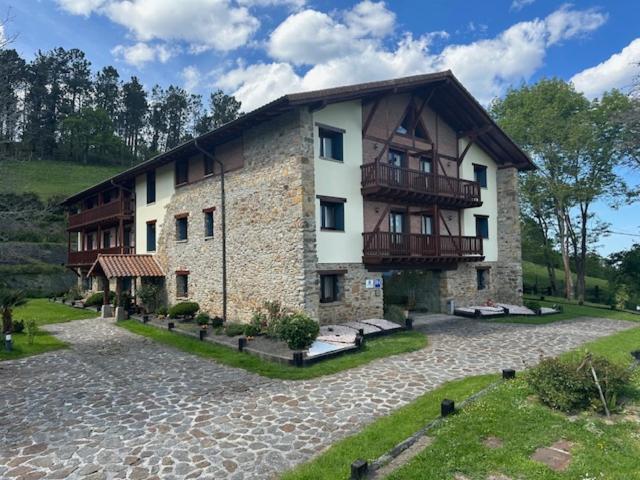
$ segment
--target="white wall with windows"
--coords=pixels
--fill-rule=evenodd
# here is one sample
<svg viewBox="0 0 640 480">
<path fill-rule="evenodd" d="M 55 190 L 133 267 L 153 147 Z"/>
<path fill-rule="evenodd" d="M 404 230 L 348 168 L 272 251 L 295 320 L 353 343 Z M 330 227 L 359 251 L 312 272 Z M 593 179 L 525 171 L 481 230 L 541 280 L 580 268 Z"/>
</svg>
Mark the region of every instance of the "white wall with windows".
<svg viewBox="0 0 640 480">
<path fill-rule="evenodd" d="M 467 153 L 460 167 L 460 177 L 469 180 L 475 180 L 474 165 L 486 167 L 487 188 L 481 188 L 481 198 L 483 205 L 476 208 L 462 209 L 462 231 L 464 236 L 473 236 L 477 235 L 476 222 L 477 215 L 481 218 L 488 218 L 488 239 L 483 240 L 484 257 L 486 261 L 497 261 L 498 257 L 497 226 L 498 215 L 497 180 L 497 163 L 481 148 L 474 143 Z M 468 143 L 468 139 L 459 139 L 459 152 L 463 151 Z"/>
<path fill-rule="evenodd" d="M 320 198 L 316 198 L 317 254 L 319 263 L 360 263 L 362 259 L 363 242 L 362 235 L 364 222 L 363 213 L 363 201 L 361 193 L 362 137 L 362 113 L 360 100 L 329 105 L 313 113 L 314 129 L 314 146 L 315 192 Z M 328 202 L 323 197 L 342 199 L 343 230 L 322 228 L 323 213 L 320 202 Z M 331 217 L 325 207 L 325 218 Z"/>
<path fill-rule="evenodd" d="M 149 253 L 155 253 L 147 251 L 147 222 L 156 220 L 156 245 L 159 239 L 165 216 L 166 208 L 174 193 L 174 164 L 170 163 L 156 168 L 155 180 L 156 184 L 155 193 L 155 201 L 147 204 L 147 174 L 137 175 L 135 188 L 136 194 L 135 230 L 136 246 L 136 253 L 140 254 Z M 176 228 L 172 223 L 168 228 Z"/>
</svg>

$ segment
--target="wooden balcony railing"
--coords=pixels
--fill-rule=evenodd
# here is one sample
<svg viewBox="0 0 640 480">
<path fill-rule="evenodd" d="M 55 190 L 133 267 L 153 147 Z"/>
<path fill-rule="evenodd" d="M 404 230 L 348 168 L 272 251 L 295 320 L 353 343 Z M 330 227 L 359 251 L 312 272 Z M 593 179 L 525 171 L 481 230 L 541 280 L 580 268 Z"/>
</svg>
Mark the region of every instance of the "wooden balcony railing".
<svg viewBox="0 0 640 480">
<path fill-rule="evenodd" d="M 444 260 L 449 261 L 453 260 L 468 261 L 481 260 L 483 256 L 483 247 L 482 238 L 478 237 L 458 236 L 446 236 L 381 232 L 365 232 L 364 237 L 364 250 L 363 255 L 365 263 L 384 263 L 396 260 L 407 261 L 433 261 Z"/>
<path fill-rule="evenodd" d="M 118 247 L 103 248 L 99 249 L 80 251 L 69 251 L 68 256 L 67 265 L 69 266 L 90 265 L 94 263 L 97 258 L 98 254 L 122 254 L 133 253 L 133 247 L 122 247 L 118 246 Z"/>
<path fill-rule="evenodd" d="M 363 195 L 378 198 L 387 198 L 406 201 L 419 200 L 440 203 L 447 205 L 463 207 L 472 207 L 481 205 L 481 189 L 478 182 L 435 174 L 422 172 L 418 170 L 398 167 L 384 163 L 370 163 L 361 166 Z"/>
<path fill-rule="evenodd" d="M 133 215 L 133 210 L 130 199 L 123 199 L 121 198 L 106 204 L 101 205 L 90 209 L 84 210 L 78 213 L 69 215 L 68 220 L 68 230 L 73 230 L 82 227 L 106 221 L 112 219 L 116 219 L 122 216 L 128 216 Z"/>
</svg>

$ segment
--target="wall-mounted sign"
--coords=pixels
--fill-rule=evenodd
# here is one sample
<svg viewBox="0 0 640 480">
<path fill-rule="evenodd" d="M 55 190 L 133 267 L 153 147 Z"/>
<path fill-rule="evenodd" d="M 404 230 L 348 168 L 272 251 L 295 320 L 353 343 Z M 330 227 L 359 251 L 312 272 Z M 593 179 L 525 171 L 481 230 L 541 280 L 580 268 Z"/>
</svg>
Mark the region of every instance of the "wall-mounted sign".
<svg viewBox="0 0 640 480">
<path fill-rule="evenodd" d="M 366 279 L 365 282 L 365 286 L 367 289 L 371 289 L 374 288 L 374 280 L 372 279 Z"/>
<path fill-rule="evenodd" d="M 382 287 L 382 279 L 375 279 L 374 282 L 374 288 L 379 289 L 383 288 Z"/>
</svg>

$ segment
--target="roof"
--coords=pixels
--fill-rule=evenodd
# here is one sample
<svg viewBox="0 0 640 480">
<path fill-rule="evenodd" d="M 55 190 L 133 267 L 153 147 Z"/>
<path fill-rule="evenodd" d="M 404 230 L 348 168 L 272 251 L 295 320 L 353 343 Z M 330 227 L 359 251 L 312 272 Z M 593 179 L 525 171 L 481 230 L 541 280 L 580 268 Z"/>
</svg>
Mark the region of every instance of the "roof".
<svg viewBox="0 0 640 480">
<path fill-rule="evenodd" d="M 198 145 L 206 149 L 225 142 L 238 136 L 246 129 L 300 106 L 308 106 L 312 108 L 321 108 L 327 104 L 359 99 L 367 99 L 390 93 L 399 93 L 422 88 L 426 94 L 437 88 L 437 94 L 432 97 L 429 106 L 438 111 L 440 115 L 460 133 L 474 131 L 478 133 L 476 142 L 502 163 L 513 165 L 522 171 L 536 168 L 528 156 L 495 122 L 480 104 L 457 79 L 450 70 L 446 71 L 400 78 L 284 95 L 213 130 L 179 145 L 168 151 L 151 158 L 102 182 L 69 197 L 63 201 L 61 205 L 70 205 L 90 194 L 96 193 L 109 186 L 130 182 L 137 175 L 179 158 L 199 153 Z"/>
<path fill-rule="evenodd" d="M 99 254 L 96 260 L 88 272 L 87 276 L 104 274 L 107 278 L 130 277 L 163 277 L 164 275 L 160 267 L 152 255 L 132 254 Z"/>
</svg>

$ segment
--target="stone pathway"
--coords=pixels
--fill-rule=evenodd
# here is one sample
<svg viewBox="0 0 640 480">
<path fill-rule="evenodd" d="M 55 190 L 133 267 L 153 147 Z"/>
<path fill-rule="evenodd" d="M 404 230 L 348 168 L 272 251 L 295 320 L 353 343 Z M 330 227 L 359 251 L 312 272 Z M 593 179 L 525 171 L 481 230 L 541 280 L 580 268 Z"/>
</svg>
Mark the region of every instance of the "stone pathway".
<svg viewBox="0 0 640 480">
<path fill-rule="evenodd" d="M 596 319 L 584 319 L 537 326 L 481 323 L 471 320 L 442 316 L 416 318 L 415 325 L 429 333 L 430 346 L 422 351 L 384 359 L 335 375 L 299 382 L 266 379 L 242 370 L 220 365 L 158 344 L 101 320 L 89 319 L 46 327 L 72 348 L 25 359 L 0 363 L 0 479 L 72 478 L 100 479 L 197 478 L 266 479 L 309 459 L 334 442 L 357 431 L 377 417 L 385 415 L 445 381 L 461 377 L 534 364 L 541 354 L 555 355 L 593 339 L 636 325 L 631 323 Z"/>
</svg>

